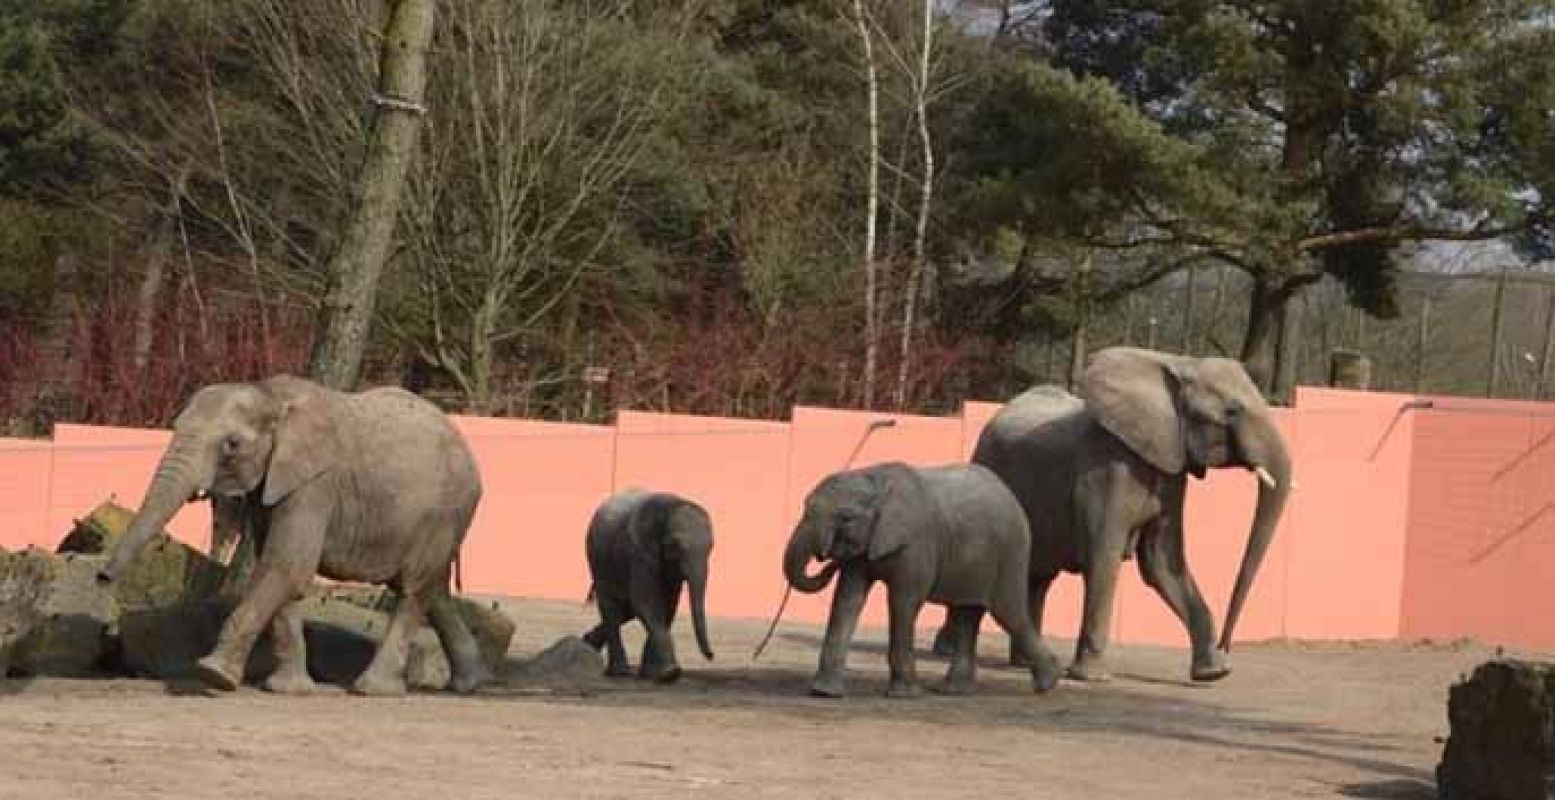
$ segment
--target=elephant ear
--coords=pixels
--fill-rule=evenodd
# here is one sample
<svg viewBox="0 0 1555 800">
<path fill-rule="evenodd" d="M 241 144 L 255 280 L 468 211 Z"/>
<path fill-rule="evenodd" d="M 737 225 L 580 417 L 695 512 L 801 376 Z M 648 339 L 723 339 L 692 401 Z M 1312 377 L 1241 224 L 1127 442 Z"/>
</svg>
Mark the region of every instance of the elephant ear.
<svg viewBox="0 0 1555 800">
<path fill-rule="evenodd" d="M 664 499 L 659 497 L 648 497 L 638 504 L 631 514 L 627 523 L 629 539 L 637 556 L 656 566 L 659 562 L 663 546 L 662 538 L 670 507 Z"/>
<path fill-rule="evenodd" d="M 1174 360 L 1165 354 L 1133 348 L 1106 348 L 1095 353 L 1081 376 L 1079 391 L 1097 422 L 1155 468 L 1167 474 L 1178 474 L 1184 471 L 1186 459 L 1185 431 L 1175 394 L 1179 381 Z"/>
<path fill-rule="evenodd" d="M 909 543 L 912 530 L 912 523 L 905 512 L 903 497 L 898 495 L 898 483 L 905 479 L 909 468 L 904 465 L 888 464 L 874 468 L 867 473 L 868 482 L 871 492 L 866 502 L 866 507 L 871 512 L 868 558 L 873 561 L 882 559 L 900 550 Z"/>
<path fill-rule="evenodd" d="M 311 391 L 287 391 L 279 395 L 280 406 L 273 433 L 274 445 L 265 480 L 262 502 L 266 506 L 273 506 L 303 486 L 338 465 L 342 443 L 326 399 Z"/>
</svg>

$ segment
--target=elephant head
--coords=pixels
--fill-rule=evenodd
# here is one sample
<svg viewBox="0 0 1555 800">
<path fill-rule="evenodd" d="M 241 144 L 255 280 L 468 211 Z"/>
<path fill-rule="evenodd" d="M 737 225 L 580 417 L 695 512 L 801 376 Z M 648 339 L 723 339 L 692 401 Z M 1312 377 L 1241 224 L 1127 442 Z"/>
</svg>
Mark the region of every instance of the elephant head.
<svg viewBox="0 0 1555 800">
<path fill-rule="evenodd" d="M 1226 651 L 1253 581 L 1270 544 L 1290 490 L 1291 468 L 1286 446 L 1273 421 L 1269 407 L 1241 364 L 1225 358 L 1193 358 L 1122 347 L 1095 352 L 1081 379 L 1080 393 L 1097 422 L 1162 474 L 1203 476 L 1207 468 L 1242 467 L 1255 473 L 1261 484 L 1242 562 L 1234 586 L 1219 647 Z"/>
<path fill-rule="evenodd" d="M 296 378 L 280 376 L 257 384 L 215 384 L 197 391 L 173 423 L 173 437 L 161 459 L 148 490 L 126 532 L 115 545 L 98 580 L 107 583 L 115 579 L 155 532 L 160 531 L 185 503 L 207 495 L 228 499 L 242 498 L 261 490 L 260 502 L 272 507 L 297 489 L 334 467 L 342 456 L 327 398 L 320 387 Z"/>
<path fill-rule="evenodd" d="M 878 560 L 906 545 L 907 528 L 886 518 L 893 489 L 890 471 L 893 465 L 878 466 L 834 474 L 823 480 L 807 496 L 803 515 L 793 531 L 785 551 L 784 570 L 788 582 L 801 592 L 814 593 L 824 589 L 844 563 L 862 557 Z M 813 575 L 807 571 L 810 559 L 827 562 L 821 570 Z"/>
<path fill-rule="evenodd" d="M 680 502 L 670 506 L 661 520 L 651 519 L 647 509 L 640 510 L 633 522 L 632 533 L 638 550 L 665 565 L 674 565 L 685 579 L 690 598 L 695 636 L 701 653 L 711 661 L 715 656 L 710 646 L 706 622 L 705 603 L 710 553 L 713 547 L 712 524 L 706 511 L 693 503 Z"/>
</svg>

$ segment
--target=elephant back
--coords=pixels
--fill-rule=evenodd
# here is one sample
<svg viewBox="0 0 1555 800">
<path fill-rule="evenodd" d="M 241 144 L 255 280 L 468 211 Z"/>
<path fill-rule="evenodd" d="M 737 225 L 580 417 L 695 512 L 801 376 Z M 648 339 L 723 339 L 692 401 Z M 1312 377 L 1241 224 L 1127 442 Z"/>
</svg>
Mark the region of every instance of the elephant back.
<svg viewBox="0 0 1555 800">
<path fill-rule="evenodd" d="M 1085 409 L 1084 401 L 1057 385 L 1042 385 L 1030 389 L 1012 399 L 992 418 L 979 436 L 972 460 L 977 463 L 986 463 L 978 454 L 993 458 L 1000 449 L 1045 428 L 1083 413 Z"/>
</svg>

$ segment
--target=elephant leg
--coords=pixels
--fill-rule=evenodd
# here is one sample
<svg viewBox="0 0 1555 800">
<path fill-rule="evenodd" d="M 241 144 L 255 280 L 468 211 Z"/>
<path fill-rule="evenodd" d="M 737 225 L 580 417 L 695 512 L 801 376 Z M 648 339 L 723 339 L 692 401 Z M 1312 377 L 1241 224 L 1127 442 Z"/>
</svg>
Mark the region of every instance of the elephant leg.
<svg viewBox="0 0 1555 800">
<path fill-rule="evenodd" d="M 1139 552 L 1139 568 L 1141 576 L 1160 596 L 1184 625 L 1192 643 L 1191 679 L 1206 682 L 1218 680 L 1231 673 L 1222 653 L 1215 647 L 1215 627 L 1213 615 L 1202 597 L 1185 559 L 1181 527 L 1163 520 L 1154 531 L 1144 537 Z"/>
<path fill-rule="evenodd" d="M 634 606 L 646 632 L 639 668 L 639 677 L 662 683 L 670 683 L 678 680 L 681 674 L 670 633 L 670 626 L 679 597 L 678 591 L 670 593 L 659 582 L 639 581 L 634 583 Z"/>
<path fill-rule="evenodd" d="M 423 602 L 426 606 L 431 624 L 449 661 L 451 674 L 448 688 L 459 694 L 470 694 L 495 678 L 492 669 L 486 664 L 475 639 L 448 590 L 446 579 L 431 584 L 425 591 Z"/>
<path fill-rule="evenodd" d="M 583 637 L 586 643 L 597 650 L 603 646 L 607 651 L 607 665 L 604 675 L 611 677 L 627 677 L 631 673 L 620 631 L 621 626 L 631 619 L 631 615 L 625 603 L 612 595 L 599 591 L 596 595 L 596 604 L 601 616 L 601 622 Z"/>
<path fill-rule="evenodd" d="M 926 599 L 926 592 L 901 590 L 889 586 L 888 607 L 889 625 L 888 658 L 890 681 L 887 694 L 893 697 L 913 697 L 922 694 L 916 676 L 914 644 L 917 617 Z M 968 638 L 964 631 L 957 631 L 958 639 Z"/>
<path fill-rule="evenodd" d="M 197 662 L 196 674 L 205 683 L 218 690 L 233 691 L 241 684 L 249 654 L 262 630 L 270 624 L 280 610 L 300 598 L 312 570 L 264 563 L 257 568 L 248 590 L 236 608 L 223 624 L 217 643 L 212 652 Z M 301 653 L 300 622 L 296 629 L 298 643 L 296 650 Z"/>
<path fill-rule="evenodd" d="M 855 632 L 859 617 L 869 593 L 871 582 L 863 570 L 843 568 L 837 582 L 820 656 L 818 670 L 811 682 L 810 693 L 816 696 L 838 698 L 844 696 L 847 652 Z"/>
<path fill-rule="evenodd" d="M 1010 637 L 1012 650 L 1031 670 L 1034 692 L 1047 692 L 1056 686 L 1061 676 L 1059 661 L 1042 639 L 1031 611 L 1032 583 L 1028 581 L 1025 587 L 1014 585 L 1000 592 L 989 609 L 995 620 Z"/>
<path fill-rule="evenodd" d="M 1042 636 L 1042 622 L 1045 611 L 1045 602 L 1056 574 L 1044 574 L 1031 576 L 1027 585 L 1027 602 L 1032 622 L 1038 636 Z M 1010 640 L 1009 661 L 1010 666 L 1030 668 L 1032 664 L 1020 650 L 1013 636 Z"/>
<path fill-rule="evenodd" d="M 1084 599 L 1081 629 L 1076 648 L 1076 658 L 1066 673 L 1070 678 L 1083 681 L 1105 681 L 1111 678 L 1105 662 L 1105 655 L 1110 639 L 1110 630 L 1118 576 L 1129 531 L 1117 525 L 1108 525 L 1096 540 L 1084 573 Z"/>
<path fill-rule="evenodd" d="M 932 653 L 937 656 L 951 657 L 956 655 L 959 651 L 959 646 L 955 637 L 959 635 L 955 615 L 955 607 L 947 607 L 944 618 L 940 627 L 937 631 L 932 646 Z"/>
<path fill-rule="evenodd" d="M 945 627 L 951 630 L 951 639 L 955 648 L 952 660 L 939 691 L 944 694 L 965 695 L 975 692 L 976 676 L 976 651 L 979 628 L 986 609 L 980 606 L 952 606 L 947 609 L 947 619 Z"/>
<path fill-rule="evenodd" d="M 358 677 L 351 687 L 353 693 L 372 696 L 402 695 L 406 692 L 405 667 L 411 639 L 423 621 L 425 610 L 421 595 L 402 591 L 398 603 L 383 639 L 367 669 Z"/>
<path fill-rule="evenodd" d="M 306 648 L 303 633 L 303 621 L 299 601 L 284 604 L 278 611 L 271 625 L 271 636 L 273 648 L 278 662 L 278 668 L 265 681 L 264 688 L 268 691 L 279 694 L 301 695 L 314 693 L 318 688 L 307 670 Z"/>
</svg>

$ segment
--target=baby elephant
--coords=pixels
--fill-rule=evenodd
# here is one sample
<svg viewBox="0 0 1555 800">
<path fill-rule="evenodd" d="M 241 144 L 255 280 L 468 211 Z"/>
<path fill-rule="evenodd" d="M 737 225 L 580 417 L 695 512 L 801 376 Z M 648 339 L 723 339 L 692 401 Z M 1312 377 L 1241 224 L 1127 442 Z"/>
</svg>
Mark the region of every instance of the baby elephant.
<svg viewBox="0 0 1555 800">
<path fill-rule="evenodd" d="M 888 590 L 890 696 L 917 695 L 913 642 L 916 617 L 925 601 L 946 606 L 963 633 L 942 687 L 946 693 L 967 694 L 975 690 L 975 632 L 986 610 L 1009 635 L 1018 651 L 1029 654 L 1035 691 L 1047 692 L 1059 681 L 1059 662 L 1040 640 L 1026 604 L 1030 533 L 1022 507 L 1000 479 L 984 466 L 967 464 L 922 468 L 895 462 L 830 475 L 807 496 L 803 515 L 792 534 L 784 556 L 785 577 L 794 588 L 809 594 L 823 590 L 840 570 L 812 694 L 829 697 L 843 696 L 846 653 L 872 583 L 883 581 Z M 827 563 L 813 576 L 806 571 L 811 558 Z"/>
<path fill-rule="evenodd" d="M 591 588 L 602 622 L 583 637 L 596 650 L 605 645 L 608 649 L 607 676 L 630 675 L 619 626 L 635 618 L 641 621 L 647 633 L 638 674 L 664 684 L 677 680 L 681 674 L 670 633 L 683 583 L 688 587 L 696 640 L 705 658 L 713 659 L 706 628 L 705 601 L 709 558 L 713 543 L 711 520 L 705 510 L 695 503 L 678 495 L 631 489 L 609 498 L 594 514 L 587 533 L 586 551 L 593 584 Z"/>
</svg>

